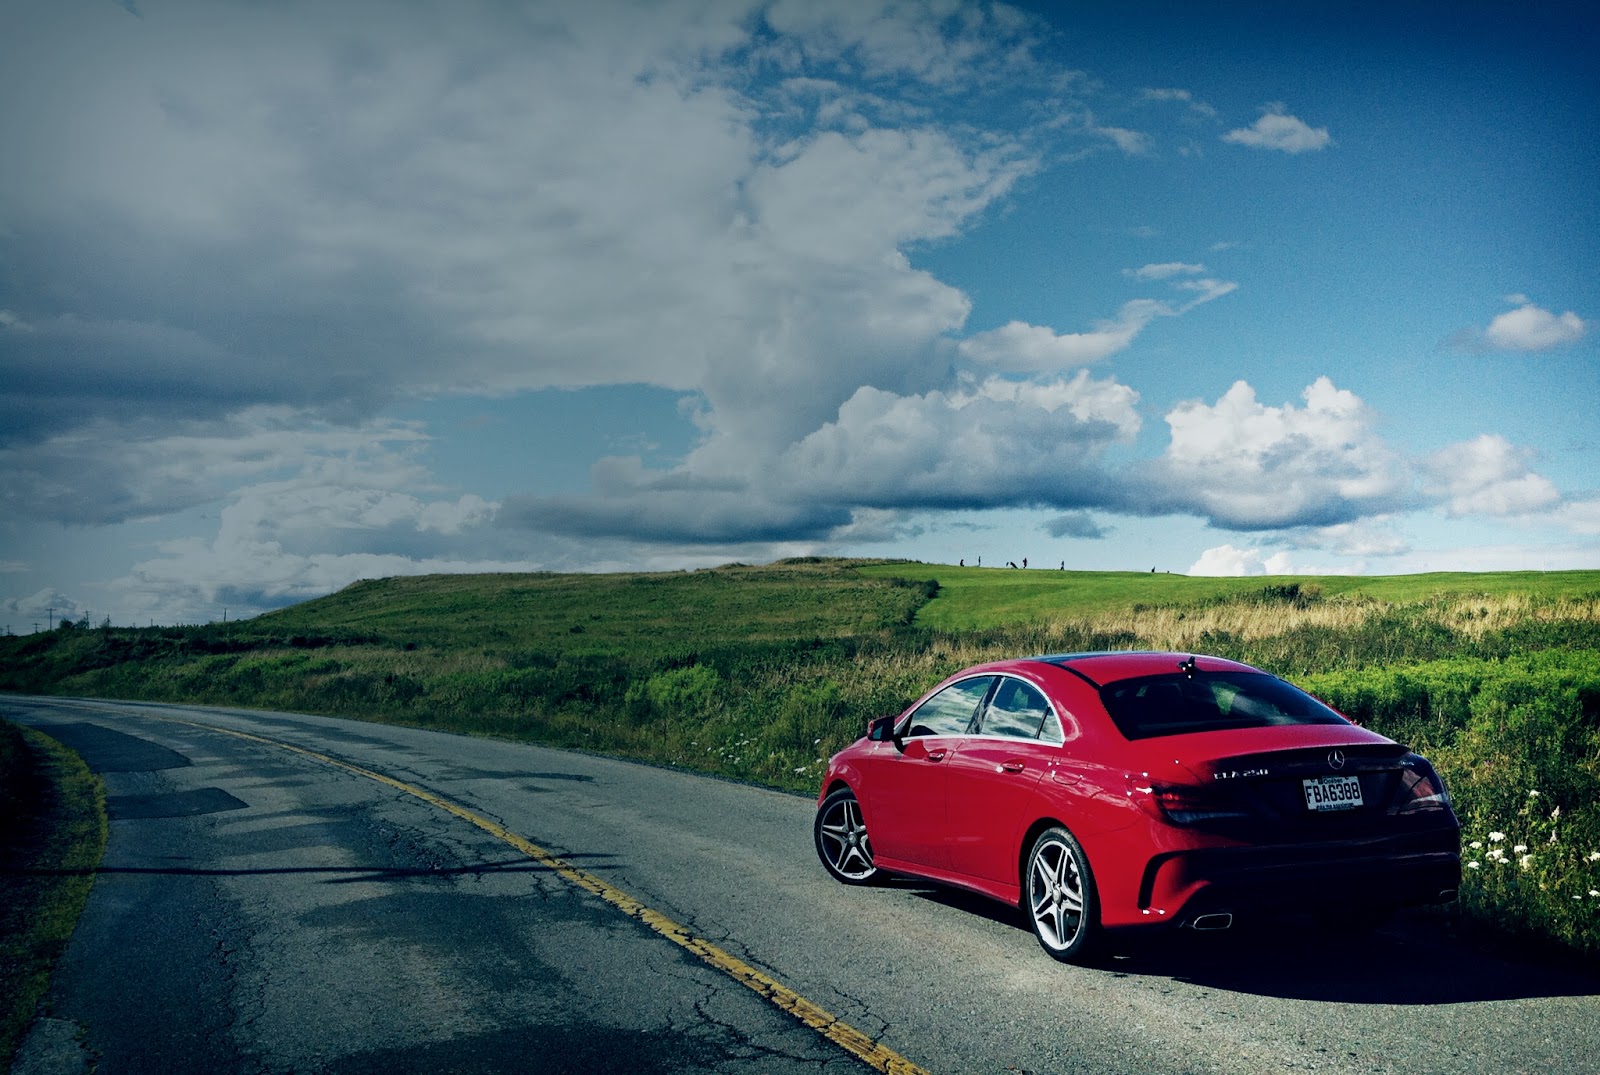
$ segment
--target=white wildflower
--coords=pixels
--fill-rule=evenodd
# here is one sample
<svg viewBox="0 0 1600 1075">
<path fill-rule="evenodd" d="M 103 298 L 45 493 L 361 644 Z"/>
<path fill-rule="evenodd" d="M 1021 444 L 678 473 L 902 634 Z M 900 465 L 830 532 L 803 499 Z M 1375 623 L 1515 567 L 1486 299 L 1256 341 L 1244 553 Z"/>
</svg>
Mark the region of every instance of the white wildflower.
<svg viewBox="0 0 1600 1075">
<path fill-rule="evenodd" d="M 1489 841 L 1494 843 L 1503 842 L 1506 838 L 1506 834 L 1498 831 L 1493 831 L 1488 834 Z"/>
<path fill-rule="evenodd" d="M 1553 810 L 1550 816 L 1551 820 L 1558 820 L 1560 816 L 1560 808 L 1558 804 Z"/>
<path fill-rule="evenodd" d="M 1594 862 L 1600 862 L 1600 851 L 1591 851 L 1587 857 L 1587 861 Z"/>
<path fill-rule="evenodd" d="M 1536 798 L 1540 797 L 1540 793 L 1537 789 L 1533 789 L 1528 792 L 1530 798 Z"/>
<path fill-rule="evenodd" d="M 1592 898 L 1600 898 L 1600 891 L 1595 890 L 1591 889 L 1587 894 Z"/>
<path fill-rule="evenodd" d="M 1469 845 L 1470 848 L 1476 850 L 1481 849 L 1483 845 L 1482 841 L 1474 840 Z"/>
<path fill-rule="evenodd" d="M 1513 849 L 1513 853 L 1521 855 L 1527 853 L 1529 849 L 1527 844 L 1516 844 Z"/>
<path fill-rule="evenodd" d="M 1519 865 L 1524 870 L 1528 870 L 1532 868 L 1534 861 L 1534 857 L 1530 854 L 1525 854 L 1519 860 Z"/>
<path fill-rule="evenodd" d="M 1466 863 L 1467 868 L 1477 870 L 1481 869 L 1481 864 L 1477 861 L 1470 861 Z"/>
</svg>

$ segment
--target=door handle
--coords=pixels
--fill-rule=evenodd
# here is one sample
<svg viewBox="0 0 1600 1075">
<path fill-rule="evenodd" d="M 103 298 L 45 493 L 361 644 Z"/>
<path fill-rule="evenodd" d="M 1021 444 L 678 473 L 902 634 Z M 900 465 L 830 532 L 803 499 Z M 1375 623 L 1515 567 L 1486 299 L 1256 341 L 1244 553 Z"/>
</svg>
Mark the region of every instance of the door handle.
<svg viewBox="0 0 1600 1075">
<path fill-rule="evenodd" d="M 940 748 L 928 751 L 927 756 L 928 760 L 935 762 L 942 761 L 947 755 L 949 751 L 945 748 Z"/>
<path fill-rule="evenodd" d="M 1019 760 L 1010 760 L 999 764 L 998 770 L 1011 773 L 1021 773 L 1025 768 L 1025 763 Z"/>
</svg>

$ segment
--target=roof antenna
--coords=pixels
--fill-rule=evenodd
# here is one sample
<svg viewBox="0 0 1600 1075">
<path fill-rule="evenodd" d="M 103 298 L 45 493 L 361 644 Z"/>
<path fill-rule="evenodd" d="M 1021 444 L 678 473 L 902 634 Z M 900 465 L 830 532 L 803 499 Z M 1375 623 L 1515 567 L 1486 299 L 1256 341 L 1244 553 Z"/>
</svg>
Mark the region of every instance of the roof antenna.
<svg viewBox="0 0 1600 1075">
<path fill-rule="evenodd" d="M 1192 655 L 1183 660 L 1178 663 L 1179 670 L 1183 672 L 1190 678 L 1194 676 L 1196 669 L 1196 658 Z"/>
</svg>

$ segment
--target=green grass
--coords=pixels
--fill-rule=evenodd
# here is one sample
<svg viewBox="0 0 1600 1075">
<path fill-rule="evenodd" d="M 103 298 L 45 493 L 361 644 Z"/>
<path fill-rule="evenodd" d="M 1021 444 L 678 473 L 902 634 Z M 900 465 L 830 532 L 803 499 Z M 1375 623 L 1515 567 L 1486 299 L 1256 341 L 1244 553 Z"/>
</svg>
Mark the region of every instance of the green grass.
<svg viewBox="0 0 1600 1075">
<path fill-rule="evenodd" d="M 0 829 L 0 1070 L 8 1070 L 48 984 L 49 973 L 66 947 L 91 887 L 106 844 L 107 828 L 103 785 L 73 752 L 43 734 L 0 720 L 0 815 L 6 822 Z"/>
<path fill-rule="evenodd" d="M 373 581 L 250 621 L 180 629 L 68 629 L 0 641 L 0 689 L 190 702 L 323 713 L 599 751 L 800 791 L 814 791 L 828 755 L 860 735 L 868 719 L 898 711 L 944 675 L 977 661 L 1027 654 L 1136 647 L 1210 653 L 1254 663 L 1325 694 L 1361 721 L 1429 753 L 1449 781 L 1472 839 L 1519 829 L 1509 846 L 1554 836 L 1567 857 L 1520 853 L 1514 870 L 1488 857 L 1465 879 L 1462 914 L 1593 956 L 1600 949 L 1600 861 L 1581 857 L 1600 849 L 1600 572 L 1214 579 L 1154 574 L 960 568 L 913 563 L 808 560 L 661 574 L 444 576 Z"/>
<path fill-rule="evenodd" d="M 1144 605 L 1190 606 L 1246 595 L 1271 585 L 1295 585 L 1318 593 L 1325 599 L 1364 599 L 1396 605 L 1461 595 L 1553 597 L 1600 593 L 1600 571 L 1465 573 L 1442 573 L 1396 576 L 1319 576 L 1227 578 L 1193 577 L 1163 573 L 1060 571 L 1035 567 L 1028 569 L 957 567 L 884 563 L 863 565 L 859 573 L 868 578 L 895 578 L 921 573 L 936 577 L 940 585 L 939 600 L 922 609 L 917 624 L 934 629 L 958 631 L 1027 624 L 1068 615 L 1082 617 Z"/>
</svg>

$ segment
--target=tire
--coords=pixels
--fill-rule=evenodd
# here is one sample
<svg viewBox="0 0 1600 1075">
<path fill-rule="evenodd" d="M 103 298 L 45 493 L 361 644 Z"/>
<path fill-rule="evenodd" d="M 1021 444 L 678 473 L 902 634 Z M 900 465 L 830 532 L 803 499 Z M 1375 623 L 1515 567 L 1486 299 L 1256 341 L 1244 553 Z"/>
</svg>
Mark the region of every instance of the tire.
<svg viewBox="0 0 1600 1075">
<path fill-rule="evenodd" d="M 1029 853 L 1023 880 L 1023 909 L 1042 948 L 1054 959 L 1068 963 L 1084 963 L 1097 952 L 1101 938 L 1097 892 L 1087 858 L 1080 844 L 1066 828 L 1054 827 L 1040 834 Z"/>
<path fill-rule="evenodd" d="M 842 883 L 854 885 L 864 885 L 876 882 L 883 875 L 874 862 L 870 843 L 859 803 L 851 790 L 847 787 L 838 789 L 826 796 L 817 812 L 814 823 L 814 839 L 819 858 L 829 874 Z"/>
</svg>

